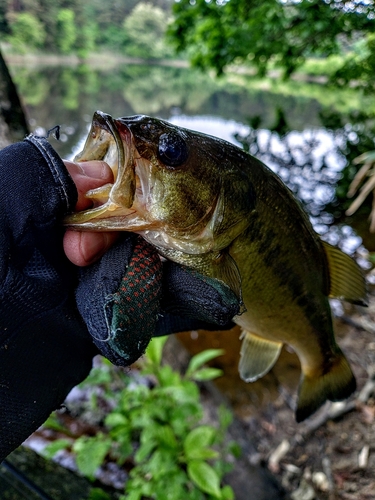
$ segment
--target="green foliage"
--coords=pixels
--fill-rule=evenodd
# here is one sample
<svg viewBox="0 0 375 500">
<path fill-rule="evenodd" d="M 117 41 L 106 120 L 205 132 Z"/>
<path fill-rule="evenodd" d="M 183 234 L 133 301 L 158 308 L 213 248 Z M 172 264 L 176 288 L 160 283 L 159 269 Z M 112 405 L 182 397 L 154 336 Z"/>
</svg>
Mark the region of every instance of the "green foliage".
<svg viewBox="0 0 375 500">
<path fill-rule="evenodd" d="M 337 53 L 341 50 L 340 40 L 344 38 L 347 42 L 360 31 L 372 32 L 374 28 L 374 3 L 362 4 L 357 9 L 354 3 L 349 9 L 346 2 L 323 0 L 302 0 L 298 2 L 293 1 L 265 0 L 250 3 L 246 0 L 215 1 L 211 0 L 181 0 L 173 5 L 175 19 L 169 30 L 170 40 L 179 52 L 188 50 L 193 64 L 202 68 L 213 68 L 220 74 L 232 62 L 250 62 L 257 67 L 260 73 L 264 74 L 269 64 L 280 66 L 288 76 L 310 56 L 325 56 Z"/>
<path fill-rule="evenodd" d="M 90 492 L 89 496 L 87 500 L 111 500 L 111 496 L 99 488 L 93 488 Z"/>
<path fill-rule="evenodd" d="M 93 480 L 96 471 L 103 461 L 108 452 L 111 447 L 111 440 L 106 436 L 100 433 L 95 436 L 95 439 L 86 436 L 82 436 L 76 440 L 73 446 L 73 450 L 76 455 L 76 460 L 77 466 L 81 473 Z"/>
<path fill-rule="evenodd" d="M 27 50 L 40 48 L 45 40 L 46 34 L 43 26 L 39 20 L 32 14 L 27 12 L 22 12 L 11 17 L 11 34 L 8 39 L 11 44 L 21 52 L 26 52 Z"/>
<path fill-rule="evenodd" d="M 82 59 L 86 59 L 89 54 L 95 50 L 96 44 L 96 40 L 97 26 L 95 22 L 91 21 L 92 22 L 87 22 L 80 26 L 78 33 L 77 38 L 75 45 L 77 55 Z"/>
<path fill-rule="evenodd" d="M 57 18 L 57 30 L 56 43 L 57 47 L 62 54 L 68 54 L 73 52 L 75 43 L 77 36 L 76 34 L 75 17 L 73 10 L 69 9 L 63 9 L 58 12 Z"/>
<path fill-rule="evenodd" d="M 168 20 L 163 10 L 148 3 L 141 2 L 133 9 L 130 15 L 126 16 L 123 25 L 126 36 L 125 52 L 129 55 L 148 59 L 165 57 L 171 54 L 164 42 L 164 37 Z"/>
<path fill-rule="evenodd" d="M 215 368 L 201 368 L 203 364 L 204 364 L 220 355 L 225 352 L 221 349 L 211 349 L 202 352 L 194 356 L 191 361 L 188 368 L 185 376 L 193 380 L 198 381 L 210 380 L 218 377 L 222 375 L 222 370 Z"/>
<path fill-rule="evenodd" d="M 67 0 L 22 0 L 15 2 L 0 1 L 0 20 L 1 34 L 6 35 L 10 31 L 9 41 L 16 51 L 24 52 L 28 49 L 42 49 L 63 54 L 75 53 L 81 58 L 85 58 L 99 47 L 122 51 L 126 48 L 127 54 L 139 57 L 169 57 L 172 52 L 163 40 L 170 13 L 170 0 L 152 0 L 148 3 L 139 3 L 135 0 L 85 0 L 78 2 Z"/>
<path fill-rule="evenodd" d="M 139 500 L 143 499 L 174 500 L 186 499 L 193 500 L 215 499 L 230 500 L 234 497 L 230 487 L 221 485 L 223 475 L 230 469 L 224 457 L 234 452 L 233 446 L 224 445 L 225 434 L 232 417 L 228 409 L 219 409 L 219 427 L 200 424 L 203 414 L 199 390 L 194 380 L 208 380 L 217 377 L 217 371 L 207 372 L 204 363 L 221 354 L 221 350 L 212 349 L 192 357 L 184 377 L 166 365 L 162 365 L 162 352 L 166 337 L 152 340 L 146 352 L 145 363 L 139 375 L 154 381 L 152 387 L 146 383 L 128 386 L 128 379 L 116 372 L 121 380 L 122 389 L 114 393 L 110 388 L 114 378 L 109 378 L 107 369 L 94 369 L 83 385 L 101 384 L 105 394 L 112 403 L 113 410 L 106 417 L 103 432 L 92 437 L 81 436 L 73 445 L 77 465 L 82 474 L 92 479 L 97 469 L 108 455 L 120 465 L 133 462 L 122 500 Z M 64 444 L 61 440 L 53 448 L 59 450 Z M 56 421 L 51 423 L 56 428 Z"/>
<path fill-rule="evenodd" d="M 375 122 L 373 110 L 369 109 L 369 112 L 356 110 L 343 117 L 338 113 L 332 110 L 327 110 L 321 113 L 322 122 L 325 127 L 332 130 L 340 139 L 340 151 L 346 159 L 346 167 L 341 171 L 341 176 L 336 185 L 336 200 L 327 206 L 326 210 L 334 214 L 337 219 L 341 218 L 349 207 L 353 200 L 348 197 L 349 188 L 360 167 L 356 161 L 357 156 L 368 154 L 368 152 L 374 149 L 375 143 L 374 139 L 375 135 Z M 357 212 L 362 218 L 365 221 L 371 210 L 371 197 L 369 197 Z"/>
<path fill-rule="evenodd" d="M 347 57 L 344 64 L 334 72 L 334 73 L 331 77 L 331 83 L 341 87 L 346 87 L 351 81 L 355 82 L 356 88 L 361 87 L 368 93 L 373 93 L 375 90 L 375 81 L 374 77 L 375 65 L 375 33 L 370 33 L 356 44 L 353 49 L 354 49 Z"/>
<path fill-rule="evenodd" d="M 328 76 L 332 75 L 343 65 L 345 61 L 343 56 L 339 55 L 330 55 L 332 56 L 321 58 L 310 58 L 305 61 L 302 65 L 300 69 L 302 72 L 308 75 L 317 76 L 328 75 Z"/>
</svg>

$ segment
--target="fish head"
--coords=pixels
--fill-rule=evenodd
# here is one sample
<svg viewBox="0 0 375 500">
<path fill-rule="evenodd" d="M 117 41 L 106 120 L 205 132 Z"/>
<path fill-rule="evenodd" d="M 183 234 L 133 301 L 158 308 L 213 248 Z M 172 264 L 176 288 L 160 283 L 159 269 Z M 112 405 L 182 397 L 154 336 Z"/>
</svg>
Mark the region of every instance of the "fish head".
<svg viewBox="0 0 375 500">
<path fill-rule="evenodd" d="M 222 140 L 179 127 L 165 121 L 142 115 L 114 119 L 110 115 L 97 111 L 94 115 L 90 131 L 83 149 L 75 161 L 104 160 L 113 168 L 114 184 L 88 192 L 87 196 L 97 200 L 99 206 L 67 216 L 65 224 L 78 229 L 97 230 L 122 230 L 140 233 L 149 241 L 159 247 L 174 248 L 191 253 L 203 253 L 226 245 L 244 229 L 249 211 L 254 208 L 255 194 L 251 183 L 245 171 L 239 167 L 238 160 L 243 160 L 243 154 L 241 150 Z"/>
</svg>

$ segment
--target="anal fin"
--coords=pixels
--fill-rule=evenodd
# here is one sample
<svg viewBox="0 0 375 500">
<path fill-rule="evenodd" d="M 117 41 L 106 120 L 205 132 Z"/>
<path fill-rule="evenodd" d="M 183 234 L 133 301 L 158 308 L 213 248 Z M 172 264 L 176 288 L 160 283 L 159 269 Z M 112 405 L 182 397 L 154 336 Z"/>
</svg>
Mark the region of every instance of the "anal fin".
<svg viewBox="0 0 375 500">
<path fill-rule="evenodd" d="M 241 352 L 241 357 L 239 365 L 239 370 L 241 378 L 247 382 L 253 382 L 265 375 L 274 365 L 278 358 L 283 344 L 279 342 L 270 341 L 244 330 L 241 336 L 242 340 Z"/>
</svg>

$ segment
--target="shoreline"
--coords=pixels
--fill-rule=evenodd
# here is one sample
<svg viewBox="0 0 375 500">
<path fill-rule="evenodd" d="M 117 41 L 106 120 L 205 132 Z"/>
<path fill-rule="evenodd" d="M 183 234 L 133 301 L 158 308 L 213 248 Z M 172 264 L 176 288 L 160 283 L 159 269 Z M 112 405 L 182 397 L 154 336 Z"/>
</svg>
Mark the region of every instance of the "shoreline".
<svg viewBox="0 0 375 500">
<path fill-rule="evenodd" d="M 109 53 L 93 53 L 82 59 L 76 55 L 36 54 L 15 54 L 3 49 L 2 50 L 3 57 L 10 66 L 29 66 L 33 67 L 54 66 L 70 66 L 74 67 L 82 65 L 87 65 L 95 69 L 101 68 L 106 69 L 110 69 L 120 64 L 130 64 L 134 65 L 141 64 L 156 66 L 166 66 L 180 68 L 189 68 L 190 65 L 188 61 L 172 59 L 147 59 L 124 56 L 118 54 L 114 55 Z"/>
<path fill-rule="evenodd" d="M 187 69 L 191 67 L 189 61 L 180 59 L 147 59 L 124 56 L 120 54 L 104 53 L 93 53 L 84 58 L 80 58 L 76 55 L 36 54 L 37 53 L 21 54 L 12 53 L 5 49 L 0 45 L 3 56 L 9 66 L 43 67 L 44 66 L 59 66 L 76 67 L 82 65 L 86 65 L 94 69 L 98 69 L 109 70 L 123 64 L 134 65 L 141 65 L 160 66 Z M 328 77 L 324 75 L 311 75 L 301 72 L 297 72 L 291 76 L 289 80 L 298 82 L 324 84 L 328 82 Z M 252 76 L 256 76 L 256 69 L 250 67 L 233 65 L 228 67 L 227 74 L 235 74 Z M 281 70 L 270 70 L 266 76 L 271 79 L 275 80 L 281 77 Z"/>
</svg>

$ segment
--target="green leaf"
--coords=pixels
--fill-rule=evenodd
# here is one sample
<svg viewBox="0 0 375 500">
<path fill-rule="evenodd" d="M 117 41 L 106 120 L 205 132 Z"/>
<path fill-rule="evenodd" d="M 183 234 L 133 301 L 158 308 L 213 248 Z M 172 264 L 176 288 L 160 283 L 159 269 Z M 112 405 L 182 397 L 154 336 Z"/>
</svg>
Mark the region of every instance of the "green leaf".
<svg viewBox="0 0 375 500">
<path fill-rule="evenodd" d="M 158 439 L 161 446 L 173 449 L 176 449 L 178 446 L 178 442 L 177 444 L 176 438 L 172 429 L 169 425 L 164 425 L 159 427 L 158 432 Z"/>
<path fill-rule="evenodd" d="M 135 461 L 136 463 L 140 463 L 144 461 L 145 459 L 149 457 L 149 456 L 156 447 L 157 445 L 157 441 L 153 439 L 149 439 L 151 440 L 145 441 L 143 442 L 139 447 L 137 451 L 134 456 Z"/>
<path fill-rule="evenodd" d="M 222 430 L 226 430 L 233 420 L 233 415 L 231 411 L 226 407 L 224 405 L 220 405 L 218 411 L 218 415 L 220 427 Z"/>
<path fill-rule="evenodd" d="M 152 339 L 148 346 L 146 350 L 146 355 L 149 360 L 155 365 L 159 366 L 161 362 L 162 356 L 162 352 L 164 345 L 166 342 L 168 338 L 168 336 L 165 336 L 161 337 L 156 337 Z"/>
<path fill-rule="evenodd" d="M 165 365 L 165 366 L 159 368 L 157 373 L 156 374 L 157 378 L 159 382 L 162 387 L 170 387 L 177 386 L 181 385 L 181 378 L 178 372 L 174 371 L 169 365 Z"/>
<path fill-rule="evenodd" d="M 208 349 L 196 355 L 191 359 L 187 370 L 186 375 L 189 376 L 204 364 L 209 361 L 225 353 L 224 349 Z"/>
<path fill-rule="evenodd" d="M 240 445 L 236 442 L 235 441 L 231 441 L 228 446 L 228 451 L 232 454 L 234 458 L 240 458 L 242 454 L 242 449 Z"/>
<path fill-rule="evenodd" d="M 186 437 L 184 441 L 184 448 L 186 455 L 196 448 L 200 448 L 208 446 L 212 444 L 216 431 L 213 427 L 209 426 L 199 426 L 191 431 Z"/>
<path fill-rule="evenodd" d="M 188 463 L 187 468 L 188 476 L 194 483 L 197 486 L 204 492 L 209 494 L 217 498 L 221 498 L 220 483 L 219 477 L 214 469 L 204 461 L 197 460 L 193 460 Z"/>
<path fill-rule="evenodd" d="M 212 380 L 223 375 L 223 371 L 221 369 L 208 367 L 207 368 L 203 368 L 194 372 L 190 375 L 190 378 L 196 381 L 205 381 Z"/>
<path fill-rule="evenodd" d="M 222 489 L 221 492 L 221 496 L 222 500 L 234 500 L 235 498 L 233 490 L 229 485 L 225 485 Z"/>
<path fill-rule="evenodd" d="M 71 444 L 71 442 L 67 439 L 57 439 L 45 447 L 42 454 L 46 458 L 51 458 L 60 450 L 68 448 Z"/>
<path fill-rule="evenodd" d="M 111 498 L 109 494 L 104 491 L 100 488 L 93 488 L 90 492 L 87 500 L 111 500 Z"/>
<path fill-rule="evenodd" d="M 126 495 L 121 495 L 120 499 L 118 500 L 140 500 L 142 497 L 142 491 L 138 490 L 132 490 Z"/>
<path fill-rule="evenodd" d="M 56 413 L 52 413 L 48 418 L 43 425 L 43 426 L 69 435 L 69 430 L 59 423 Z"/>
<path fill-rule="evenodd" d="M 99 435 L 91 438 L 83 436 L 76 441 L 73 446 L 73 450 L 76 454 L 76 461 L 79 471 L 84 475 L 94 480 L 94 475 L 99 466 L 102 464 L 105 457 L 111 447 L 111 440 L 100 434 Z"/>
<path fill-rule="evenodd" d="M 198 448 L 190 452 L 188 458 L 187 456 L 187 461 L 192 460 L 211 460 L 219 458 L 219 452 L 211 448 L 207 447 L 201 447 L 203 448 Z"/>
<path fill-rule="evenodd" d="M 105 420 L 105 424 L 109 427 L 127 426 L 128 424 L 128 419 L 122 414 L 117 412 L 113 412 L 107 416 Z"/>
</svg>

